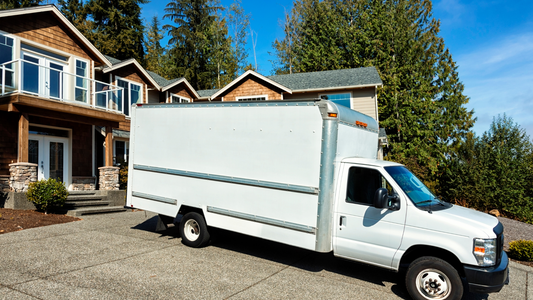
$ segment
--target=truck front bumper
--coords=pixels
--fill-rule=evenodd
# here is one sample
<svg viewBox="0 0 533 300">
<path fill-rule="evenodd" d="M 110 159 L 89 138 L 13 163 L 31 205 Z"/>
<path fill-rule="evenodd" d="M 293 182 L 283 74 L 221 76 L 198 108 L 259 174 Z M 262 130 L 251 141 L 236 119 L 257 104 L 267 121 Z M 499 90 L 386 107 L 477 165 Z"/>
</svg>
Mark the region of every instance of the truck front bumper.
<svg viewBox="0 0 533 300">
<path fill-rule="evenodd" d="M 509 263 L 507 255 L 504 251 L 499 265 L 487 268 L 472 266 L 469 265 L 464 267 L 466 278 L 469 285 L 469 291 L 476 293 L 492 293 L 500 291 L 503 287 L 505 285 L 509 283 Z"/>
</svg>

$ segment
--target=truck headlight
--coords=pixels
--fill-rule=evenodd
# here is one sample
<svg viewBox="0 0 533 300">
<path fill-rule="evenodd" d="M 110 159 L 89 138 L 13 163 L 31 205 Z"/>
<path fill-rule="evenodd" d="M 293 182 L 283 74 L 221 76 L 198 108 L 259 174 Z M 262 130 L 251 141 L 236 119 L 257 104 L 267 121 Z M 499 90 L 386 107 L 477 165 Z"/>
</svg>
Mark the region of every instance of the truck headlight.
<svg viewBox="0 0 533 300">
<path fill-rule="evenodd" d="M 492 266 L 496 264 L 497 255 L 496 250 L 496 239 L 483 239 L 475 238 L 474 241 L 474 246 L 473 253 L 477 260 L 478 266 Z"/>
</svg>

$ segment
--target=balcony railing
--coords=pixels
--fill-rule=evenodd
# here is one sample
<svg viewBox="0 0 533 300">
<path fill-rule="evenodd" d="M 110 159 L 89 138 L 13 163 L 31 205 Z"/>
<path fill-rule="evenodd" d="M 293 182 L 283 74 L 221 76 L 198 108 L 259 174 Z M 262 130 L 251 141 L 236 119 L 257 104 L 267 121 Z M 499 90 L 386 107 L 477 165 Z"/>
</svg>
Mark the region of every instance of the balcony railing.
<svg viewBox="0 0 533 300">
<path fill-rule="evenodd" d="M 124 97 L 123 88 L 110 84 L 66 72 L 58 68 L 54 68 L 55 64 L 49 64 L 53 67 L 46 66 L 19 59 L 0 64 L 0 96 L 18 92 L 61 101 L 86 105 L 95 108 L 99 108 L 116 112 L 124 113 Z"/>
</svg>

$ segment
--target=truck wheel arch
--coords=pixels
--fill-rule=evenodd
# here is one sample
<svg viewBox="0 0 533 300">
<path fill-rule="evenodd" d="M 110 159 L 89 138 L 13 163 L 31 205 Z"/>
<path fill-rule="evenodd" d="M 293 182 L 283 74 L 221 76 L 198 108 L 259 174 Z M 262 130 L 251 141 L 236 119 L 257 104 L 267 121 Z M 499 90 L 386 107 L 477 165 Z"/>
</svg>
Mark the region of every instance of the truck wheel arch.
<svg viewBox="0 0 533 300">
<path fill-rule="evenodd" d="M 440 248 L 431 246 L 423 245 L 414 245 L 407 250 L 402 257 L 400 261 L 400 269 L 405 269 L 415 260 L 421 257 L 426 256 L 431 256 L 439 258 L 447 262 L 455 268 L 461 277 L 466 277 L 463 265 L 457 257 L 451 252 L 447 250 Z"/>
<path fill-rule="evenodd" d="M 184 205 L 181 205 L 178 211 L 178 215 L 182 215 L 182 216 L 190 212 L 195 212 L 203 216 L 205 220 L 205 216 L 202 209 L 201 208 Z"/>
</svg>

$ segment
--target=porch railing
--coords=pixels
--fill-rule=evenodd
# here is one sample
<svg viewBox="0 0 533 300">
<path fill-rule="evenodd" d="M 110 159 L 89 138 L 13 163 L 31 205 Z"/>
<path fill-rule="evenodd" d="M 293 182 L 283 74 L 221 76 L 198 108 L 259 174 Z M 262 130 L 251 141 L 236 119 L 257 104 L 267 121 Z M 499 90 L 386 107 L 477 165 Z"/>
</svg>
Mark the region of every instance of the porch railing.
<svg viewBox="0 0 533 300">
<path fill-rule="evenodd" d="M 95 108 L 99 108 L 116 112 L 124 113 L 124 97 L 123 88 L 107 83 L 74 74 L 69 73 L 57 68 L 46 66 L 20 59 L 15 60 L 0 64 L 0 96 L 18 92 L 61 101 L 86 105 Z"/>
</svg>

